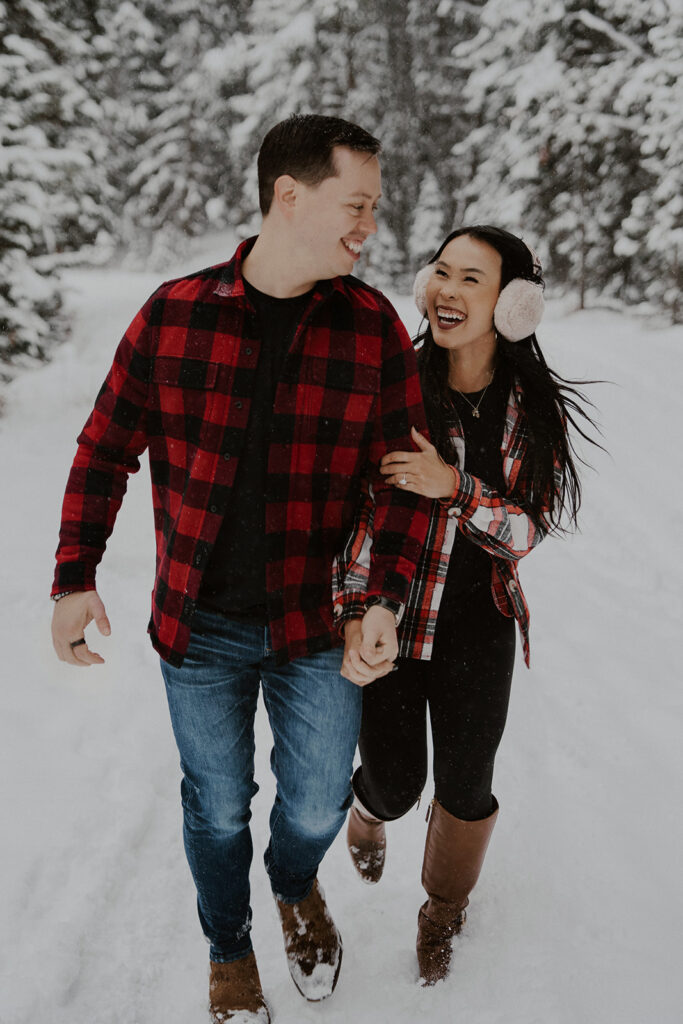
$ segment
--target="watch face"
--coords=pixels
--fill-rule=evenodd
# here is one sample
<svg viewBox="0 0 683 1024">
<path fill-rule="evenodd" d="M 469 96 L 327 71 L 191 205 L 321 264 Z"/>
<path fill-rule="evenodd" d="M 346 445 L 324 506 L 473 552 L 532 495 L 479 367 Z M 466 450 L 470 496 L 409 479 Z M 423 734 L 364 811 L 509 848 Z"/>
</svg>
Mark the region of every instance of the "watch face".
<svg viewBox="0 0 683 1024">
<path fill-rule="evenodd" d="M 367 599 L 365 603 L 366 610 L 374 606 L 378 605 L 390 611 L 394 616 L 396 624 L 397 626 L 399 622 L 399 611 L 397 611 L 396 602 L 392 601 L 391 599 L 380 596 L 374 596 Z"/>
</svg>

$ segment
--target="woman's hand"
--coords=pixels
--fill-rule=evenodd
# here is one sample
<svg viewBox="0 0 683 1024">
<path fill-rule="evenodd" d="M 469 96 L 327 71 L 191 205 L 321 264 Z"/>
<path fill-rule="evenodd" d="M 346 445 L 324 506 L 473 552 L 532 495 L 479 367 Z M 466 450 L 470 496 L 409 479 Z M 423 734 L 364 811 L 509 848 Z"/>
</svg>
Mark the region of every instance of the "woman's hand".
<svg viewBox="0 0 683 1024">
<path fill-rule="evenodd" d="M 387 609 L 375 605 L 367 610 L 363 619 L 356 619 L 347 621 L 344 628 L 345 650 L 340 674 L 356 685 L 364 686 L 385 675 L 393 670 L 398 648 L 396 632 L 395 616 Z"/>
<path fill-rule="evenodd" d="M 422 434 L 412 427 L 411 435 L 420 452 L 405 452 L 397 451 L 386 454 L 380 462 L 380 471 L 385 477 L 387 483 L 397 486 L 404 490 L 414 492 L 429 498 L 448 498 L 453 494 L 455 483 L 455 471 L 441 458 L 436 449 Z"/>
</svg>

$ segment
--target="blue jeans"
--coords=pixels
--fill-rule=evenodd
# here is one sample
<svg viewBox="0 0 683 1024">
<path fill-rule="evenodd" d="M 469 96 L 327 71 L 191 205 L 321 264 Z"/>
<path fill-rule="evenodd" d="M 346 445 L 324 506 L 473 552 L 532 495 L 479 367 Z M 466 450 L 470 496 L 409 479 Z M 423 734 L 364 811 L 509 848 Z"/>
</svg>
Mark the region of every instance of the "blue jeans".
<svg viewBox="0 0 683 1024">
<path fill-rule="evenodd" d="M 197 890 L 199 916 L 214 962 L 231 962 L 251 951 L 251 919 L 249 873 L 253 850 L 250 829 L 250 800 L 259 789 L 254 780 L 254 719 L 260 682 L 274 739 L 270 762 L 278 785 L 270 819 L 270 840 L 264 859 L 274 894 L 289 903 L 297 902 L 309 894 L 322 858 L 342 826 L 352 799 L 350 781 L 360 722 L 361 689 L 339 675 L 343 653 L 339 647 L 276 667 L 269 645 L 269 630 L 199 609 L 193 621 L 191 641 L 181 669 L 161 661 L 174 733 L 181 758 L 185 849 Z"/>
</svg>

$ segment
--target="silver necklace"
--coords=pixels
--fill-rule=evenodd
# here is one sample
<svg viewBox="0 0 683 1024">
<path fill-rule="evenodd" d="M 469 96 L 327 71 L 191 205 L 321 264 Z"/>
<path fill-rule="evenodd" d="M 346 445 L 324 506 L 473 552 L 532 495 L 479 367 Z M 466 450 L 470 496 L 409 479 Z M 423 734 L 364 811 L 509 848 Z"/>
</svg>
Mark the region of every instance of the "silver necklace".
<svg viewBox="0 0 683 1024">
<path fill-rule="evenodd" d="M 466 394 L 456 387 L 452 388 L 465 400 L 472 410 L 472 416 L 475 418 L 480 418 L 479 408 L 492 381 L 495 373 L 495 366 L 488 381 L 488 382 L 478 400 L 476 405 L 470 401 Z"/>
</svg>

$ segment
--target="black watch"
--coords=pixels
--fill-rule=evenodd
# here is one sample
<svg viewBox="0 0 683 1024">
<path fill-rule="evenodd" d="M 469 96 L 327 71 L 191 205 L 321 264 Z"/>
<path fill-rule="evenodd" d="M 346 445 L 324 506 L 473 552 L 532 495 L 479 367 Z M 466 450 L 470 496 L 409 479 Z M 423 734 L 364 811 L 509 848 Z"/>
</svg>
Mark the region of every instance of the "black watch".
<svg viewBox="0 0 683 1024">
<path fill-rule="evenodd" d="M 396 621 L 396 626 L 398 626 L 402 616 L 403 606 L 391 599 L 381 595 L 374 595 L 369 597 L 365 600 L 364 605 L 366 611 L 371 607 L 377 605 L 388 609 L 393 613 Z"/>
</svg>

